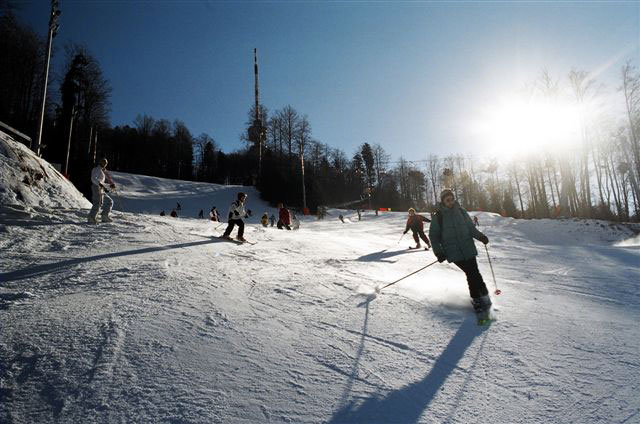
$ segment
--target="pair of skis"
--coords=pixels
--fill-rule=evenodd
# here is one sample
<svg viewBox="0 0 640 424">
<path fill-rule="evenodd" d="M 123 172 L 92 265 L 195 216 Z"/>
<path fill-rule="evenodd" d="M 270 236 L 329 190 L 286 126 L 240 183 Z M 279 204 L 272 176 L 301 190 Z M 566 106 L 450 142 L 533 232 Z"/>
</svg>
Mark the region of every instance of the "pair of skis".
<svg viewBox="0 0 640 424">
<path fill-rule="evenodd" d="M 230 242 L 240 245 L 245 244 L 254 245 L 258 243 L 256 242 L 251 242 L 246 240 L 244 241 L 239 240 L 231 238 L 228 238 L 223 236 L 219 236 L 218 238 L 223 241 Z"/>
</svg>

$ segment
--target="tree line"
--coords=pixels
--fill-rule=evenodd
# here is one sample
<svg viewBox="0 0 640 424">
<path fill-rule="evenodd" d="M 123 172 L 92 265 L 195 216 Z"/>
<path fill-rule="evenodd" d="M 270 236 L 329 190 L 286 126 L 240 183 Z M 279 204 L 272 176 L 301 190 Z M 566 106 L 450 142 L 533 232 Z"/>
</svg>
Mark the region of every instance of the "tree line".
<svg viewBox="0 0 640 424">
<path fill-rule="evenodd" d="M 464 208 L 523 218 L 570 217 L 590 217 L 620 220 L 638 220 L 640 199 L 640 74 L 630 61 L 622 67 L 616 93 L 626 106 L 621 117 L 591 111 L 581 116 L 580 142 L 570 151 L 563 154 L 545 148 L 507 162 L 458 154 L 441 157 L 430 155 L 421 160 L 393 159 L 380 144 L 364 142 L 350 153 L 315 139 L 309 117 L 288 104 L 270 113 L 266 106 L 259 105 L 258 115 L 265 128 L 261 169 L 259 165 L 259 146 L 246 135 L 256 116 L 252 107 L 241 139 L 245 143 L 236 152 L 224 153 L 210 134 L 193 135 L 183 121 L 159 119 L 146 115 L 138 115 L 131 125 L 112 126 L 109 120 L 111 88 L 98 63 L 86 47 L 70 44 L 64 47 L 64 66 L 59 74 L 55 72 L 48 96 L 44 133 L 43 157 L 59 165 L 82 192 L 89 193 L 89 173 L 97 158 L 107 156 L 111 169 L 160 177 L 228 184 L 257 185 L 264 199 L 314 211 L 319 205 L 402 210 L 412 207 L 425 211 L 432 210 L 439 201 L 439 193 L 445 186 L 453 189 Z M 18 21 L 5 1 L 0 2 L 0 120 L 33 137 L 36 130 L 38 109 L 41 99 L 45 40 Z M 570 99 L 581 109 L 603 93 L 590 73 L 573 70 L 563 79 L 553 79 L 546 71 L 530 88 L 531 94 L 551 100 Z"/>
</svg>

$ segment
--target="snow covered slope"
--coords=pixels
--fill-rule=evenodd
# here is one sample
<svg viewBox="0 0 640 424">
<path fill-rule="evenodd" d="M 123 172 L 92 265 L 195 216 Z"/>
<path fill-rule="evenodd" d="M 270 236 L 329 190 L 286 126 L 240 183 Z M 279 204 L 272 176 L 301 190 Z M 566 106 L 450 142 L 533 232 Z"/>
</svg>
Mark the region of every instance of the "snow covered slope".
<svg viewBox="0 0 640 424">
<path fill-rule="evenodd" d="M 0 227 L 0 423 L 81 422 L 264 423 L 269 422 L 328 423 L 631 423 L 640 421 L 640 248 L 616 246 L 634 236 L 631 228 L 594 221 L 513 220 L 480 213 L 480 228 L 491 240 L 489 247 L 502 296 L 494 297 L 499 320 L 488 328 L 478 328 L 469 305 L 465 278 L 453 265 L 438 264 L 387 289 L 375 299 L 371 294 L 376 284 L 392 281 L 435 260 L 431 252 L 409 251 L 408 235 L 398 244 L 406 218 L 404 214 L 365 215 L 340 224 L 335 210 L 325 221 L 306 220 L 299 231 L 282 231 L 257 225 L 257 218 L 250 218 L 246 238 L 258 242 L 254 246 L 220 242 L 215 236 L 223 231 L 206 221 L 114 212 L 113 224 L 84 225 L 85 210 L 67 210 Z M 478 244 L 480 269 L 493 289 L 484 247 Z M 183 206 L 199 188 L 187 185 L 166 199 L 184 198 Z M 127 198 L 146 206 L 141 188 Z M 151 189 L 149 202 L 165 197 Z"/>
<path fill-rule="evenodd" d="M 241 191 L 247 193 L 246 209 L 251 209 L 254 215 L 261 215 L 265 212 L 273 213 L 277 210 L 260 200 L 258 191 L 254 187 L 240 186 L 228 186 L 206 183 L 192 182 L 116 172 L 111 172 L 112 177 L 118 188 L 118 193 L 114 194 L 115 208 L 122 211 L 152 214 L 159 214 L 163 209 L 167 215 L 179 202 L 182 210 L 178 212 L 179 216 L 196 218 L 200 210 L 204 211 L 206 217 L 213 206 L 216 206 L 221 217 L 226 217 L 230 204 L 236 199 L 237 193 Z"/>
<path fill-rule="evenodd" d="M 38 157 L 24 145 L 16 141 L 7 134 L 0 130 L 0 216 L 15 215 L 23 211 L 27 212 L 34 208 L 87 208 L 91 205 L 74 186 L 46 161 Z"/>
</svg>

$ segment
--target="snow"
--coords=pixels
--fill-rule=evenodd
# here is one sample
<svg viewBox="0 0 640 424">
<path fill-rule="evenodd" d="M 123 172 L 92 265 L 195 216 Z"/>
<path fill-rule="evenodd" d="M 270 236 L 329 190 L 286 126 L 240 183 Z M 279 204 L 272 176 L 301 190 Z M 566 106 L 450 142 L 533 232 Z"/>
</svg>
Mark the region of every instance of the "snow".
<svg viewBox="0 0 640 424">
<path fill-rule="evenodd" d="M 83 208 L 90 207 L 90 204 L 74 186 L 52 166 L 44 160 L 38 157 L 24 145 L 16 141 L 6 133 L 0 131 L 0 216 L 7 218 L 14 216 L 28 216 L 30 212 L 39 208 L 46 210 L 52 208 Z"/>
<path fill-rule="evenodd" d="M 253 189 L 171 181 L 113 173 L 120 190 L 120 210 L 113 212 L 113 224 L 86 225 L 86 208 L 32 211 L 31 218 L 0 219 L 0 422 L 29 423 L 34 422 L 317 423 L 439 423 L 640 422 L 640 293 L 640 248 L 619 244 L 634 237 L 638 227 L 590 220 L 514 220 L 480 212 L 480 229 L 490 237 L 489 250 L 502 295 L 493 297 L 498 320 L 487 328 L 478 327 L 470 307 L 464 275 L 452 264 L 437 264 L 373 296 L 375 286 L 395 280 L 435 260 L 431 252 L 408 250 L 411 241 L 408 235 L 398 244 L 407 217 L 402 213 L 364 214 L 360 222 L 353 212 L 343 212 L 350 222 L 342 224 L 335 209 L 323 222 L 307 217 L 297 232 L 260 227 L 259 216 L 267 207 Z M 252 247 L 217 240 L 224 227 L 194 217 L 215 204 L 224 214 L 238 189 L 249 193 L 248 207 L 257 212 L 248 221 L 246 237 L 258 243 Z M 484 247 L 478 243 L 480 268 L 490 289 L 494 289 Z M 168 212 L 177 200 L 182 204 L 185 218 L 158 217 L 162 207 Z"/>
</svg>

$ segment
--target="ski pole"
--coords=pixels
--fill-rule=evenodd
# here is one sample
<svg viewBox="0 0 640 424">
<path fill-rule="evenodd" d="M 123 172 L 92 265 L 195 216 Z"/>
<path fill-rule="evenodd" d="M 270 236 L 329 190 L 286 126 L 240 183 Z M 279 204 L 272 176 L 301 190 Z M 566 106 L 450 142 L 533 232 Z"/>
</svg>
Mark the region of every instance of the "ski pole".
<svg viewBox="0 0 640 424">
<path fill-rule="evenodd" d="M 493 292 L 497 295 L 500 295 L 502 290 L 498 289 L 492 264 L 488 250 L 486 243 L 485 245 L 485 249 L 487 254 L 488 260 L 492 274 L 495 290 L 495 292 Z"/>
<path fill-rule="evenodd" d="M 403 233 L 398 242 L 397 241 L 398 246 L 406 233 Z"/>
<path fill-rule="evenodd" d="M 401 278 L 397 280 L 387 284 L 382 287 L 376 287 L 375 291 L 377 292 L 375 293 L 380 293 L 381 290 L 397 283 L 421 271 L 439 262 L 436 259 L 435 261 Z"/>
</svg>

